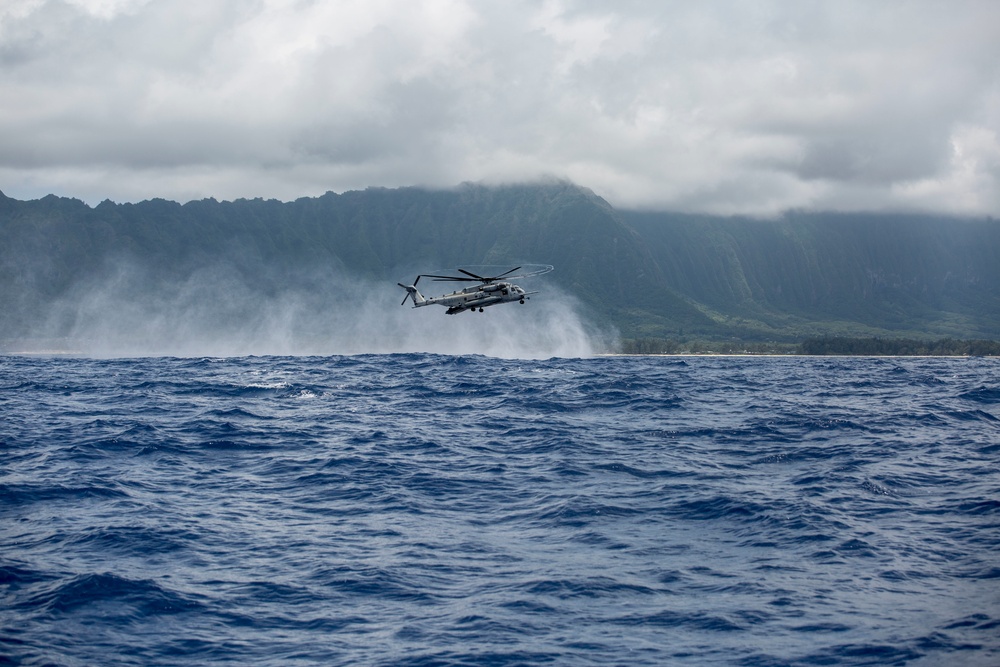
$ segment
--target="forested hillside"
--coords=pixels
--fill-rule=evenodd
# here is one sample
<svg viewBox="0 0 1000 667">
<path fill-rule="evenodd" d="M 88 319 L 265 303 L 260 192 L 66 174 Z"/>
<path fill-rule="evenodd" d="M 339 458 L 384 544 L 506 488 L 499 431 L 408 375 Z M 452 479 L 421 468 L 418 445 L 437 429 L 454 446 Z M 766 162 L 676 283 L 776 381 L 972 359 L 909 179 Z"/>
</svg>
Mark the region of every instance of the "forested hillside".
<svg viewBox="0 0 1000 667">
<path fill-rule="evenodd" d="M 397 280 L 411 280 L 415 274 L 468 265 L 555 264 L 545 283 L 575 296 L 588 319 L 618 328 L 623 337 L 702 338 L 794 341 L 810 335 L 901 335 L 916 337 L 1000 338 L 1000 225 L 995 221 L 892 215 L 790 213 L 777 221 L 618 211 L 588 190 L 566 183 L 497 187 L 465 185 L 449 190 L 375 188 L 284 203 L 272 200 L 198 201 L 182 204 L 161 200 L 90 207 L 79 201 L 51 196 L 35 201 L 16 201 L 0 194 L 0 340 L 29 337 L 44 327 L 50 336 L 72 324 L 53 315 L 49 307 L 55 301 L 78 298 L 94 285 L 118 284 L 120 292 L 140 300 L 148 287 L 195 283 L 208 292 L 222 288 L 212 281 L 236 282 L 261 295 L 280 294 L 290 283 L 320 296 L 324 307 L 336 307 L 338 286 L 331 276 L 356 276 L 395 293 Z"/>
<path fill-rule="evenodd" d="M 1000 330 L 1000 224 L 996 221 L 888 214 L 789 213 L 777 220 L 691 216 L 663 213 L 620 213 L 624 221 L 639 232 L 656 258 L 666 284 L 713 314 L 736 333 L 772 335 L 776 337 L 839 334 L 995 337 Z"/>
</svg>

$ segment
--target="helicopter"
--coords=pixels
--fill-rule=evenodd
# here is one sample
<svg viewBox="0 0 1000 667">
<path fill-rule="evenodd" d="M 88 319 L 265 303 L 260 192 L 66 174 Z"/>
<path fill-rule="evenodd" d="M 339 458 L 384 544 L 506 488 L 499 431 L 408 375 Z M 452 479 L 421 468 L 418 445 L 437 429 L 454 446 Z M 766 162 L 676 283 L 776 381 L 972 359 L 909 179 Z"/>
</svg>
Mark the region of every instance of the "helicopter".
<svg viewBox="0 0 1000 667">
<path fill-rule="evenodd" d="M 537 291 L 528 292 L 519 286 L 512 284 L 509 280 L 540 275 L 554 269 L 549 265 L 541 269 L 514 276 L 509 275 L 523 267 L 519 266 L 494 276 L 482 276 L 461 268 L 457 269 L 464 276 L 451 276 L 427 274 L 419 274 L 411 285 L 396 283 L 406 290 L 407 294 L 400 305 L 404 305 L 408 298 L 412 300 L 414 308 L 437 304 L 447 307 L 446 314 L 452 315 L 466 311 L 483 312 L 484 308 L 495 304 L 517 302 L 521 304 Z M 480 283 L 437 297 L 425 297 L 417 290 L 416 285 L 421 277 L 431 278 L 435 281 L 468 282 L 476 282 Z"/>
</svg>

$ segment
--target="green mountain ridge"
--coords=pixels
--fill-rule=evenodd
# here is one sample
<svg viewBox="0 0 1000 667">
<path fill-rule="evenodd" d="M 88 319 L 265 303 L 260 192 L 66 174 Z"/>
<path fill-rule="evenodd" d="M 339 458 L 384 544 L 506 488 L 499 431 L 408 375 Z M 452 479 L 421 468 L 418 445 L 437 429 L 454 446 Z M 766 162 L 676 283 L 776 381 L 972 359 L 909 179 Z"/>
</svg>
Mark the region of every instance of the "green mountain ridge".
<svg viewBox="0 0 1000 667">
<path fill-rule="evenodd" d="M 775 220 L 617 210 L 588 189 L 564 182 L 494 186 L 466 184 L 447 190 L 372 188 L 287 202 L 260 199 L 220 202 L 210 199 L 183 204 L 157 199 L 127 205 L 105 201 L 93 208 L 77 200 L 51 196 L 23 202 L 0 195 L 0 340 L 65 333 L 71 323 L 52 316 L 51 305 L 85 295 L 89 286 L 122 282 L 122 293 L 141 300 L 147 287 L 197 284 L 210 294 L 216 280 L 240 284 L 263 296 L 279 295 L 291 285 L 314 294 L 323 307 L 336 307 L 336 276 L 350 275 L 389 289 L 418 273 L 471 265 L 553 264 L 557 270 L 543 280 L 576 298 L 588 319 L 615 327 L 626 338 L 652 337 L 790 341 L 817 335 L 1000 338 L 1000 224 L 993 220 L 891 214 L 842 214 L 791 212 Z M 124 279 L 123 265 L 134 271 Z"/>
<path fill-rule="evenodd" d="M 893 214 L 790 213 L 777 220 L 728 219 L 670 214 L 640 214 L 625 212 L 622 216 L 650 243 L 670 286 L 731 322 L 744 321 L 754 330 L 811 335 L 844 334 L 988 337 L 996 335 L 1000 307 L 1000 226 L 994 221 Z"/>
</svg>

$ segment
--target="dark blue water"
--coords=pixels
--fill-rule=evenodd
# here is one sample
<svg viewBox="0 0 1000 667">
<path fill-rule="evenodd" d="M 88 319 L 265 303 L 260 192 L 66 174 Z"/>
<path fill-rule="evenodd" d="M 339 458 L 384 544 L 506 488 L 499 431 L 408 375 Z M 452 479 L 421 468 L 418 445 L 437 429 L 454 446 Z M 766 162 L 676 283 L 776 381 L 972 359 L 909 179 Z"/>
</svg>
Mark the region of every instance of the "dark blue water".
<svg viewBox="0 0 1000 667">
<path fill-rule="evenodd" d="M 71 665 L 998 665 L 1000 656 L 1000 363 L 982 359 L 780 358 L 603 358 L 537 361 L 427 355 L 104 360 L 0 357 L 0 663 Z"/>
</svg>

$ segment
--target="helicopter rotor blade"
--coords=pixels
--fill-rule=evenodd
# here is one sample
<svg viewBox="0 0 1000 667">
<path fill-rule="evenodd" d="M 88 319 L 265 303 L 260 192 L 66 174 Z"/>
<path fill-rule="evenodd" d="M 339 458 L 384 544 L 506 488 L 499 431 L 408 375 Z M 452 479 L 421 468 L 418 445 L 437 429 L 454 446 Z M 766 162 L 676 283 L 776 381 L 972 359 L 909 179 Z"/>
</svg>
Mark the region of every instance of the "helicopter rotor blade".
<svg viewBox="0 0 1000 667">
<path fill-rule="evenodd" d="M 492 280 L 489 278 L 485 278 L 466 270 L 459 268 L 458 271 L 472 277 L 473 278 L 485 282 Z"/>
<path fill-rule="evenodd" d="M 503 273 L 498 275 L 493 279 L 498 279 L 508 275 L 509 274 L 520 269 L 522 267 L 518 266 Z"/>
<path fill-rule="evenodd" d="M 512 276 L 508 274 L 521 268 L 519 267 L 510 270 L 491 279 L 492 280 L 496 280 L 503 277 L 506 280 L 510 280 L 533 277 L 551 272 L 555 268 L 551 265 L 545 265 L 540 269 L 534 269 L 530 270 L 525 273 Z"/>
<path fill-rule="evenodd" d="M 484 277 L 460 268 L 457 270 L 486 284 L 488 284 L 506 276 L 522 267 L 518 266 L 498 275 L 490 277 Z"/>
<path fill-rule="evenodd" d="M 474 279 L 468 278 L 456 276 L 446 276 L 427 274 L 422 274 L 427 277 L 432 278 L 436 281 L 468 281 L 470 282 Z"/>
<path fill-rule="evenodd" d="M 456 270 L 468 277 L 448 275 L 421 274 L 436 281 L 473 282 L 478 281 L 484 284 L 490 284 L 502 278 L 513 279 L 538 275 L 552 270 L 552 266 L 548 266 L 539 271 L 531 271 L 525 274 L 511 276 L 510 274 L 520 270 L 523 266 L 517 266 L 502 273 L 494 276 L 483 276 L 461 268 Z"/>
</svg>

